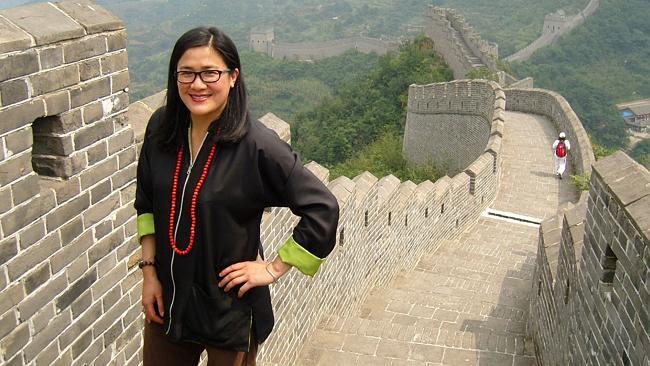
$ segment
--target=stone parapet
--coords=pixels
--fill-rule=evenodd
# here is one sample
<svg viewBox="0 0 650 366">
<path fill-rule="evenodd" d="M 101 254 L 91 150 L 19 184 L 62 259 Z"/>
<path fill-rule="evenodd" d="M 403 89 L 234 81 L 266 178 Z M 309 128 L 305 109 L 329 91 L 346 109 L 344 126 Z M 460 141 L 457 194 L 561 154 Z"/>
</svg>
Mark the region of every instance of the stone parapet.
<svg viewBox="0 0 650 366">
<path fill-rule="evenodd" d="M 647 277 L 650 272 L 650 172 L 621 152 L 594 163 L 589 192 L 584 194 L 576 206 L 542 223 L 530 307 L 528 329 L 537 350 L 538 360 L 542 365 L 608 365 L 612 364 L 643 365 L 650 362 L 650 287 Z"/>
<path fill-rule="evenodd" d="M 506 106 L 507 110 L 538 114 L 547 117 L 554 125 L 557 131 L 565 131 L 567 138 L 571 143 L 571 150 L 569 154 L 569 159 L 577 174 L 589 174 L 595 161 L 592 147 L 587 133 L 578 117 L 564 97 L 557 93 L 552 91 L 541 89 L 504 89 L 507 101 Z"/>
<path fill-rule="evenodd" d="M 505 95 L 497 83 L 483 80 L 462 80 L 453 82 L 424 85 L 410 85 L 409 92 L 407 118 L 404 136 L 404 154 L 411 163 L 420 164 L 431 162 L 442 165 L 453 175 L 468 166 L 486 151 L 491 135 L 502 135 L 503 123 L 503 112 L 505 108 Z M 498 155 L 494 155 L 494 164 L 496 167 Z"/>
<path fill-rule="evenodd" d="M 129 79 L 126 33 L 120 20 L 100 6 L 88 1 L 64 1 L 56 3 L 42 3 L 0 11 L 0 173 L 0 363 L 8 365 L 70 365 L 139 362 L 140 333 L 142 326 L 139 273 L 131 255 L 137 251 L 135 213 L 133 208 L 137 152 L 134 135 L 127 116 Z"/>
<path fill-rule="evenodd" d="M 473 29 L 465 20 L 463 16 L 459 14 L 453 9 L 430 6 L 426 13 L 425 34 L 434 41 L 434 46 L 437 52 L 441 54 L 452 69 L 456 79 L 463 79 L 469 71 L 476 67 L 485 66 L 492 70 L 497 70 L 498 46 L 481 39 L 480 34 Z"/>
</svg>

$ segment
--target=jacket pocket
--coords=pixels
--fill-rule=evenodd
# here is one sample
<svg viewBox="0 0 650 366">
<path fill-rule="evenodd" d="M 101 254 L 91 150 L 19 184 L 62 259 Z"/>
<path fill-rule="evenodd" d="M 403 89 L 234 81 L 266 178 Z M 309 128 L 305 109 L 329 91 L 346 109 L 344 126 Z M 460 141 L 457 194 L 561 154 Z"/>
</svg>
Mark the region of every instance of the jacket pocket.
<svg viewBox="0 0 650 366">
<path fill-rule="evenodd" d="M 231 349 L 239 351 L 248 351 L 252 317 L 252 311 L 250 305 L 232 295 L 225 293 L 220 289 L 214 294 L 209 294 L 197 285 L 193 284 L 185 313 L 185 328 L 184 333 L 188 333 L 189 337 L 211 346 L 219 348 Z"/>
</svg>

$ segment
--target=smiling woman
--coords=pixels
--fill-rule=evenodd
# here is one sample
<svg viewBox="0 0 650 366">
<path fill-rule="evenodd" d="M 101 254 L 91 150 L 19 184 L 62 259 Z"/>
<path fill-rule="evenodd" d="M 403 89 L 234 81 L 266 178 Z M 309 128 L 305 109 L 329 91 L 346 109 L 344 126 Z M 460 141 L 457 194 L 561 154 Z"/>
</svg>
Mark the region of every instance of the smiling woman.
<svg viewBox="0 0 650 366">
<path fill-rule="evenodd" d="M 143 356 L 145 365 L 197 365 L 201 352 L 208 351 L 208 365 L 254 365 L 257 346 L 269 336 L 274 322 L 268 285 L 276 281 L 293 267 L 312 277 L 334 245 L 339 212 L 337 201 L 321 181 L 305 168 L 296 153 L 272 131 L 249 117 L 244 79 L 237 50 L 230 38 L 218 29 L 201 27 L 189 31 L 180 37 L 172 52 L 169 67 L 166 105 L 154 113 L 147 127 L 139 161 L 135 206 L 137 211 L 138 235 L 142 248 L 143 293 L 142 300 L 146 319 Z M 278 256 L 271 262 L 264 261 L 260 233 L 260 224 L 264 207 L 284 206 L 300 217 L 291 237 L 278 251 Z"/>
</svg>

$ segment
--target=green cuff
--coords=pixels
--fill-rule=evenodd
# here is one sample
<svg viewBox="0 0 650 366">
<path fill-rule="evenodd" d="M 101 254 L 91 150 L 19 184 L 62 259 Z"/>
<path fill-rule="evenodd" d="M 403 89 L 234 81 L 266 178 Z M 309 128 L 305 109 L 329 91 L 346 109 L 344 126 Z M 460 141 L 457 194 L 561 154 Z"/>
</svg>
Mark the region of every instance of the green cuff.
<svg viewBox="0 0 650 366">
<path fill-rule="evenodd" d="M 146 213 L 138 216 L 137 219 L 138 243 L 142 237 L 146 235 L 153 234 L 155 233 L 154 221 L 154 217 L 152 213 Z"/>
<path fill-rule="evenodd" d="M 278 251 L 278 254 L 282 261 L 296 268 L 305 275 L 312 276 L 317 272 L 320 266 L 324 261 L 324 259 L 319 258 L 312 254 L 301 246 L 291 237 L 290 237 Z"/>
</svg>

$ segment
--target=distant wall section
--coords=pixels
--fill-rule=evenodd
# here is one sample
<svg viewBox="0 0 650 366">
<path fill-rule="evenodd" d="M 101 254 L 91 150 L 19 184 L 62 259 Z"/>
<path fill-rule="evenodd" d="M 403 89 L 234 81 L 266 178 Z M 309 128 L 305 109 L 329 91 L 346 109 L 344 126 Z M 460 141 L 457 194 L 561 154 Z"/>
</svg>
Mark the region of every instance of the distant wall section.
<svg viewBox="0 0 650 366">
<path fill-rule="evenodd" d="M 274 35 L 274 31 L 272 27 L 265 28 L 255 28 L 251 31 L 249 41 L 249 48 L 256 52 L 261 52 L 278 59 L 312 60 L 316 60 L 339 55 L 350 49 L 355 49 L 360 52 L 367 53 L 373 52 L 382 55 L 398 48 L 399 44 L 393 41 L 388 41 L 365 37 L 354 37 L 337 40 L 320 42 L 286 43 L 277 42 Z"/>
<path fill-rule="evenodd" d="M 503 123 L 502 114 L 505 108 L 505 99 L 503 91 L 497 83 L 478 80 L 453 82 L 424 85 L 410 85 L 409 90 L 407 117 L 404 138 L 404 154 L 411 163 L 418 164 L 432 162 L 443 165 L 452 174 L 462 170 L 484 152 L 492 134 L 501 134 Z"/>
<path fill-rule="evenodd" d="M 426 35 L 434 41 L 434 48 L 442 56 L 452 69 L 456 79 L 463 79 L 470 70 L 476 67 L 485 67 L 497 71 L 498 46 L 481 39 L 480 34 L 473 29 L 465 20 L 463 16 L 457 13 L 454 9 L 449 9 L 432 6 L 427 9 L 424 31 Z"/>
</svg>

